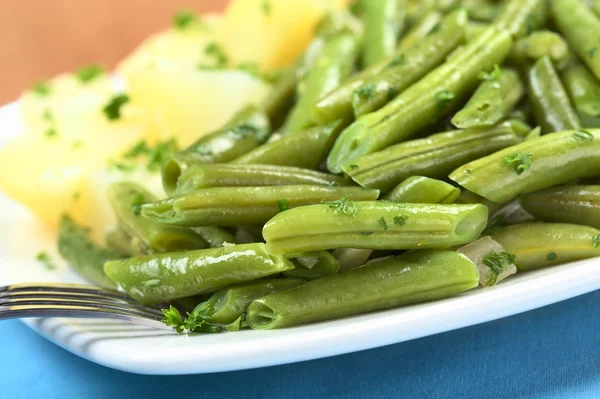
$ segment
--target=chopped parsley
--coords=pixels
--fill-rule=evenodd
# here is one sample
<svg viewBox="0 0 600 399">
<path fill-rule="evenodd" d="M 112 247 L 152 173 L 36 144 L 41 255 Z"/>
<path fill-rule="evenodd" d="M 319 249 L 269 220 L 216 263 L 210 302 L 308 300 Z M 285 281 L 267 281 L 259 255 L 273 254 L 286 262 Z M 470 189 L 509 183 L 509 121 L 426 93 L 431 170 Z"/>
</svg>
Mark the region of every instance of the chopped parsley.
<svg viewBox="0 0 600 399">
<path fill-rule="evenodd" d="M 160 280 L 158 279 L 150 279 L 152 280 L 147 280 L 141 283 L 144 288 L 149 288 L 157 286 L 160 284 Z"/>
<path fill-rule="evenodd" d="M 55 128 L 51 127 L 52 128 L 49 128 L 45 131 L 44 136 L 48 138 L 52 138 L 57 136 L 57 133 Z"/>
<path fill-rule="evenodd" d="M 499 64 L 495 64 L 493 70 L 490 72 L 485 71 L 481 71 L 478 75 L 478 79 L 485 81 L 494 81 L 498 79 L 502 76 L 503 72 L 503 70 L 497 65 Z"/>
<path fill-rule="evenodd" d="M 107 118 L 112 121 L 120 119 L 121 115 L 121 107 L 129 102 L 130 100 L 129 96 L 125 94 L 120 94 L 112 98 L 109 102 L 103 109 L 103 111 Z"/>
<path fill-rule="evenodd" d="M 531 159 L 534 155 L 531 153 L 517 153 L 503 157 L 503 165 L 505 168 L 513 166 L 516 173 L 519 175 L 529 170 L 531 166 Z"/>
<path fill-rule="evenodd" d="M 395 57 L 391 60 L 387 66 L 387 68 L 392 68 L 397 66 L 404 65 L 406 62 L 406 56 L 403 54 L 402 54 Z"/>
<path fill-rule="evenodd" d="M 549 261 L 553 261 L 557 259 L 558 257 L 556 253 L 555 252 L 551 252 L 547 254 L 546 259 Z"/>
<path fill-rule="evenodd" d="M 276 201 L 279 209 L 279 212 L 281 212 L 285 211 L 289 209 L 288 201 L 285 199 L 280 199 Z"/>
<path fill-rule="evenodd" d="M 145 140 L 141 140 L 128 150 L 123 156 L 127 159 L 133 159 L 138 157 L 139 156 L 148 154 L 151 151 L 149 146 L 148 145 Z"/>
<path fill-rule="evenodd" d="M 178 334 L 182 333 L 185 329 L 183 319 L 179 311 L 171 304 L 169 309 L 161 309 L 164 316 L 162 320 L 167 326 L 174 327 Z"/>
<path fill-rule="evenodd" d="M 193 147 L 193 151 L 199 154 L 200 155 L 212 155 L 213 151 L 207 146 L 203 144 L 199 144 Z"/>
<path fill-rule="evenodd" d="M 599 234 L 592 238 L 592 243 L 595 249 L 600 247 L 600 234 Z"/>
<path fill-rule="evenodd" d="M 50 256 L 47 252 L 43 251 L 42 251 L 37 254 L 36 259 L 36 260 L 40 263 L 48 270 L 54 270 L 57 268 L 56 267 Z"/>
<path fill-rule="evenodd" d="M 245 138 L 249 136 L 257 135 L 260 129 L 258 128 L 254 125 L 250 123 L 244 123 L 237 125 L 230 130 L 230 134 L 234 135 L 236 138 L 241 139 Z"/>
<path fill-rule="evenodd" d="M 98 77 L 104 74 L 105 72 L 104 68 L 100 65 L 96 64 L 93 64 L 82 68 L 75 72 L 75 75 L 81 83 L 87 83 L 92 81 Z"/>
<path fill-rule="evenodd" d="M 593 47 L 586 50 L 586 55 L 590 58 L 594 58 L 598 51 L 598 49 L 597 47 Z"/>
<path fill-rule="evenodd" d="M 155 171 L 160 169 L 162 165 L 169 155 L 177 151 L 178 147 L 175 139 L 170 139 L 159 143 L 152 149 L 148 153 L 148 160 L 146 166 L 149 171 Z"/>
<path fill-rule="evenodd" d="M 261 8 L 264 15 L 266 16 L 270 16 L 271 14 L 272 9 L 271 4 L 269 0 L 263 0 Z"/>
<path fill-rule="evenodd" d="M 484 256 L 482 261 L 484 265 L 488 266 L 496 275 L 500 275 L 510 264 L 514 264 L 516 260 L 516 255 L 506 252 L 491 252 Z"/>
<path fill-rule="evenodd" d="M 441 24 L 438 22 L 433 26 L 427 34 L 427 35 L 435 33 L 439 31 L 441 27 Z"/>
<path fill-rule="evenodd" d="M 351 164 L 349 165 L 350 169 L 355 170 L 359 168 L 359 166 L 355 164 Z"/>
<path fill-rule="evenodd" d="M 392 87 L 390 87 L 387 89 L 387 93 L 386 93 L 388 101 L 390 101 L 394 99 L 399 93 L 399 92 L 396 88 Z"/>
<path fill-rule="evenodd" d="M 595 138 L 594 137 L 590 132 L 586 130 L 582 129 L 578 130 L 573 133 L 573 137 L 578 140 L 585 141 L 591 141 Z"/>
<path fill-rule="evenodd" d="M 453 93 L 446 89 L 443 89 L 435 94 L 435 99 L 439 113 L 445 110 L 450 103 L 455 97 Z"/>
<path fill-rule="evenodd" d="M 54 121 L 54 117 L 52 113 L 49 109 L 45 109 L 42 115 L 42 118 L 47 121 L 50 122 Z"/>
<path fill-rule="evenodd" d="M 384 230 L 388 230 L 388 226 L 386 221 L 385 221 L 384 217 L 381 217 L 378 221 L 379 224 Z"/>
<path fill-rule="evenodd" d="M 173 17 L 171 22 L 173 27 L 178 30 L 183 30 L 190 26 L 193 22 L 197 20 L 197 15 L 193 11 L 184 9 L 176 12 Z"/>
<path fill-rule="evenodd" d="M 357 209 L 353 202 L 344 197 L 344 198 L 338 200 L 332 201 L 326 201 L 321 203 L 324 204 L 329 205 L 330 208 L 334 210 L 335 213 L 340 213 L 344 214 L 348 216 L 356 216 L 357 212 Z"/>
<path fill-rule="evenodd" d="M 125 172 L 125 173 L 134 171 L 137 167 L 135 165 L 118 162 L 113 160 L 109 160 L 108 164 L 108 168 L 111 170 L 116 170 L 121 172 Z"/>
<path fill-rule="evenodd" d="M 399 216 L 394 216 L 393 221 L 396 226 L 401 227 L 405 225 L 407 220 L 409 219 L 409 216 L 405 215 L 397 215 Z"/>
<path fill-rule="evenodd" d="M 51 87 L 50 82 L 46 80 L 42 80 L 37 82 L 32 86 L 31 91 L 40 96 L 47 96 L 52 93 L 51 92 Z"/>
<path fill-rule="evenodd" d="M 374 233 L 372 232 L 370 232 L 364 231 L 360 233 L 362 234 L 360 235 L 370 235 Z"/>
<path fill-rule="evenodd" d="M 332 181 L 328 183 L 328 187 L 337 187 L 339 186 L 337 182 L 333 181 Z"/>
<path fill-rule="evenodd" d="M 215 63 L 215 67 L 220 68 L 225 67 L 228 62 L 228 57 L 221 47 L 215 42 L 210 42 L 205 48 L 204 53 L 214 59 Z"/>
<path fill-rule="evenodd" d="M 137 194 L 134 198 L 131 205 L 132 213 L 137 216 L 141 214 L 141 209 L 144 202 L 144 196 L 141 194 Z"/>
<path fill-rule="evenodd" d="M 214 333 L 220 332 L 223 328 L 219 325 L 211 324 L 207 321 L 210 317 L 208 308 L 205 301 L 196 307 L 192 312 L 187 314 L 187 318 L 184 320 L 179 311 L 174 306 L 170 305 L 169 309 L 161 309 L 164 316 L 162 320 L 166 325 L 174 328 L 180 334 L 186 329 L 193 332 Z"/>
<path fill-rule="evenodd" d="M 374 84 L 362 84 L 355 92 L 357 96 L 363 99 L 369 100 L 373 97 L 375 93 L 376 87 Z"/>
</svg>

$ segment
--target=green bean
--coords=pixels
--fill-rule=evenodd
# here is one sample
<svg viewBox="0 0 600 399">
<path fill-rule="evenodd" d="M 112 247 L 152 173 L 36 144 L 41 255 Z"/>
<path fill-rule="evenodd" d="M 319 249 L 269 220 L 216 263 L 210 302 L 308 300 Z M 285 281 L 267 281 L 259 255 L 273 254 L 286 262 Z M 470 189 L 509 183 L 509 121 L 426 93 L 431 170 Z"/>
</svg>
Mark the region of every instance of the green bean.
<svg viewBox="0 0 600 399">
<path fill-rule="evenodd" d="M 341 81 L 351 74 L 358 51 L 359 43 L 355 34 L 347 31 L 342 31 L 328 39 L 312 70 L 308 74 L 299 91 L 299 99 L 289 114 L 281 129 L 281 133 L 296 133 L 314 124 L 311 115 L 313 104 L 340 85 Z"/>
<path fill-rule="evenodd" d="M 460 5 L 467 10 L 470 19 L 472 20 L 484 22 L 491 22 L 495 20 L 502 11 L 502 7 L 500 4 L 492 3 L 488 1 L 484 0 L 463 0 Z"/>
<path fill-rule="evenodd" d="M 365 79 L 362 85 L 354 91 L 352 103 L 355 115 L 358 117 L 377 110 L 392 100 L 397 93 L 401 93 L 410 86 L 442 63 L 452 51 L 465 42 L 465 29 L 467 22 L 467 14 L 463 9 L 452 13 L 443 19 L 436 31 L 431 33 L 414 46 L 399 54 L 378 74 Z"/>
<path fill-rule="evenodd" d="M 454 251 L 434 251 L 430 250 L 407 253 L 372 265 L 315 280 L 302 285 L 257 299 L 249 306 L 246 319 L 252 329 L 272 329 L 343 317 L 382 309 L 445 298 L 476 287 L 479 279 L 477 268 L 463 255 Z"/>
<path fill-rule="evenodd" d="M 69 216 L 65 214 L 60 218 L 58 237 L 58 249 L 61 256 L 81 275 L 93 283 L 103 287 L 114 289 L 116 288 L 115 284 L 110 280 L 104 272 L 103 266 L 106 261 L 120 259 L 125 255 L 118 251 L 104 248 L 97 245 L 89 238 L 87 230 L 77 225 Z"/>
<path fill-rule="evenodd" d="M 511 275 L 516 273 L 517 269 L 512 258 L 511 254 L 507 253 L 503 247 L 489 236 L 485 236 L 458 249 L 458 251 L 466 256 L 477 266 L 479 273 L 479 284 L 484 287 L 493 286 Z"/>
<path fill-rule="evenodd" d="M 581 0 L 550 0 L 552 16 L 559 30 L 565 37 L 573 49 L 586 64 L 598 79 L 600 79 L 600 18 L 595 15 Z"/>
<path fill-rule="evenodd" d="M 491 126 L 499 122 L 508 116 L 520 100 L 524 93 L 524 89 L 519 75 L 516 71 L 509 69 L 501 70 L 497 68 L 497 72 L 483 76 L 485 79 L 462 110 L 457 113 L 452 119 L 452 124 L 457 127 L 463 129 L 478 126 Z"/>
<path fill-rule="evenodd" d="M 241 285 L 234 286 L 218 291 L 211 296 L 208 300 L 198 304 L 191 313 L 207 317 L 209 323 L 228 324 L 233 322 L 242 315 L 253 300 L 276 292 L 289 289 L 305 283 L 305 280 L 299 279 L 283 278 L 281 279 L 268 279 L 260 280 Z"/>
<path fill-rule="evenodd" d="M 211 165 L 194 165 L 187 169 L 179 178 L 175 194 L 182 194 L 192 192 L 202 188 L 221 187 L 262 186 L 287 185 L 300 185 L 305 184 L 343 186 L 352 184 L 342 177 L 309 169 L 276 165 L 251 165 L 229 164 L 213 164 Z"/>
<path fill-rule="evenodd" d="M 392 250 L 409 249 L 442 248 L 465 243 L 475 240 L 483 230 L 487 222 L 487 208 L 482 205 L 458 205 L 414 204 L 374 201 L 354 202 L 338 201 L 333 204 L 319 204 L 294 209 L 278 214 L 266 223 L 263 232 L 268 251 L 274 253 L 284 253 L 305 252 L 341 248 L 392 249 Z"/>
<path fill-rule="evenodd" d="M 460 204 L 482 204 L 488 208 L 488 215 L 491 216 L 493 215 L 505 205 L 503 204 L 496 203 L 465 189 L 464 188 L 461 192 L 460 196 L 456 199 L 455 203 Z"/>
<path fill-rule="evenodd" d="M 259 147 L 232 161 L 233 164 L 265 164 L 272 165 L 293 166 L 311 169 L 315 169 L 319 164 L 327 155 L 337 137 L 341 131 L 348 124 L 341 120 L 321 126 L 314 127 L 292 135 L 287 135 Z"/>
<path fill-rule="evenodd" d="M 521 224 L 507 227 L 497 232 L 491 236 L 495 241 L 499 242 L 506 251 L 516 256 L 516 264 L 518 271 L 525 271 L 577 260 L 600 256 L 600 230 L 594 228 L 572 224 L 548 223 L 535 223 L 531 224 Z"/>
<path fill-rule="evenodd" d="M 223 228 L 214 226 L 204 226 L 200 227 L 195 227 L 191 229 L 194 231 L 207 242 L 211 248 L 217 248 L 225 246 L 225 244 L 233 244 L 237 243 L 236 236 Z"/>
<path fill-rule="evenodd" d="M 132 297 L 146 304 L 166 302 L 174 299 L 216 291 L 221 288 L 280 273 L 293 268 L 293 264 L 283 257 L 268 253 L 263 243 L 255 243 L 182 252 L 167 253 L 143 256 L 107 262 L 104 266 L 104 271 L 115 283 Z"/>
<path fill-rule="evenodd" d="M 378 111 L 362 116 L 341 133 L 327 159 L 328 169 L 336 174 L 342 171 L 342 164 L 347 164 L 360 157 L 377 151 L 406 139 L 422 129 L 440 120 L 469 95 L 477 82 L 477 77 L 481 70 L 488 70 L 495 64 L 501 63 L 508 53 L 512 43 L 509 34 L 490 28 L 490 30 L 472 42 L 467 44 L 460 54 L 431 72 Z"/>
<path fill-rule="evenodd" d="M 294 264 L 295 268 L 282 273 L 287 277 L 294 278 L 298 278 L 306 280 L 311 280 L 338 273 L 340 268 L 340 262 L 331 254 L 327 251 L 318 251 L 314 252 L 310 252 L 286 255 L 286 258 L 290 259 Z"/>
<path fill-rule="evenodd" d="M 584 126 L 590 128 L 600 128 L 600 83 L 582 64 L 574 64 L 563 71 L 561 75 L 562 81 L 569 96 Z"/>
<path fill-rule="evenodd" d="M 541 30 L 532 33 L 526 37 L 519 39 L 515 44 L 509 55 L 508 60 L 511 64 L 521 67 L 528 68 L 531 63 L 546 55 L 551 59 L 554 65 L 561 69 L 568 63 L 571 57 L 568 44 L 563 37 L 556 33 L 545 30 Z"/>
<path fill-rule="evenodd" d="M 599 18 L 600 16 L 600 0 L 592 0 L 592 8 L 595 13 Z"/>
<path fill-rule="evenodd" d="M 462 166 L 450 174 L 450 178 L 467 189 L 495 202 L 506 202 L 516 198 L 521 194 L 525 194 L 585 177 L 600 176 L 600 129 L 581 131 L 567 131 L 548 134 L 499 151 L 493 154 Z"/>
<path fill-rule="evenodd" d="M 460 189 L 453 186 L 445 182 L 421 176 L 412 176 L 403 181 L 384 197 L 385 200 L 396 202 L 417 203 L 442 204 L 453 204 L 460 194 Z"/>
<path fill-rule="evenodd" d="M 339 262 L 340 266 L 339 267 L 340 271 L 356 268 L 363 265 L 368 261 L 370 257 L 374 250 L 369 249 L 349 248 L 338 248 L 333 251 L 332 254 Z"/>
<path fill-rule="evenodd" d="M 465 33 L 467 42 L 469 42 L 473 40 L 485 32 L 490 26 L 490 24 L 482 22 L 469 21 L 469 23 L 467 24 Z"/>
<path fill-rule="evenodd" d="M 395 50 L 397 38 L 404 28 L 405 8 L 405 0 L 387 0 L 371 1 L 367 0 L 362 2 L 362 6 L 364 18 L 364 34 L 362 48 L 362 63 L 364 67 L 373 65 L 392 54 Z"/>
<path fill-rule="evenodd" d="M 140 215 L 140 208 L 143 203 L 156 201 L 158 199 L 142 187 L 134 183 L 120 182 L 110 186 L 108 190 L 108 198 L 112 208 L 116 214 L 120 226 L 132 239 L 132 245 L 140 248 L 144 253 L 163 252 L 205 248 L 209 245 L 198 235 L 189 229 L 169 226 L 165 226 Z"/>
<path fill-rule="evenodd" d="M 295 91 L 298 80 L 299 67 L 297 63 L 283 72 L 261 105 L 261 109 L 268 115 L 271 127 L 274 130 L 280 126 L 288 112 L 293 105 Z"/>
<path fill-rule="evenodd" d="M 202 137 L 186 149 L 176 153 L 163 164 L 162 176 L 165 192 L 170 195 L 174 192 L 178 178 L 187 167 L 194 164 L 226 163 L 250 151 L 266 141 L 270 133 L 269 119 L 266 114 L 250 107 L 237 114 L 221 129 Z"/>
<path fill-rule="evenodd" d="M 508 31 L 512 35 L 515 40 L 526 36 L 539 29 L 545 25 L 547 17 L 547 9 L 546 0 L 509 0 L 495 22 L 495 26 L 499 29 Z"/>
<path fill-rule="evenodd" d="M 549 57 L 544 55 L 535 64 L 528 73 L 529 89 L 529 98 L 532 104 L 535 119 L 542 128 L 543 134 L 581 128 L 581 122 L 574 109 L 556 71 L 555 70 Z"/>
<path fill-rule="evenodd" d="M 139 240 L 133 240 L 119 225 L 113 226 L 107 229 L 105 233 L 105 240 L 106 244 L 109 248 L 124 254 L 128 256 L 135 256 L 144 252 L 139 246 Z"/>
<path fill-rule="evenodd" d="M 570 223 L 593 226 L 600 229 L 600 185 L 575 185 L 571 186 L 563 186 L 555 187 L 525 195 L 519 199 L 520 204 L 530 213 L 540 220 L 546 222 L 559 222 Z"/>
<path fill-rule="evenodd" d="M 170 225 L 183 226 L 234 226 L 246 224 L 262 224 L 287 207 L 291 208 L 323 201 L 337 200 L 343 197 L 353 200 L 375 200 L 378 196 L 379 190 L 369 190 L 358 187 L 334 187 L 307 185 L 294 185 L 290 186 L 252 187 L 219 187 L 200 190 L 153 203 L 143 204 L 141 214 L 152 221 Z"/>
<path fill-rule="evenodd" d="M 415 26 L 412 27 L 401 39 L 396 50 L 402 52 L 407 50 L 422 40 L 429 34 L 436 30 L 444 15 L 437 11 L 431 11 L 424 15 Z"/>
<path fill-rule="evenodd" d="M 515 129 L 515 124 L 507 122 L 491 128 L 477 128 L 439 133 L 426 138 L 408 141 L 358 159 L 351 164 L 344 165 L 343 169 L 355 182 L 364 187 L 377 188 L 385 193 L 404 180 L 415 175 L 419 175 L 432 178 L 443 179 L 453 170 L 462 164 L 489 154 L 506 147 L 519 143 L 522 139 Z"/>
</svg>

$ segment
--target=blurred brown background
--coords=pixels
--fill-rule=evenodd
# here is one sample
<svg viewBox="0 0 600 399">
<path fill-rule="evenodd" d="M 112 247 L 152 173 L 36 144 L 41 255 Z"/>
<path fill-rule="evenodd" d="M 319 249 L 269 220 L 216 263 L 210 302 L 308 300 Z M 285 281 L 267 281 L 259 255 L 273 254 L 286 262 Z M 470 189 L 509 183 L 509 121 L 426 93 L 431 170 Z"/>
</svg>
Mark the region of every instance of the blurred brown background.
<svg viewBox="0 0 600 399">
<path fill-rule="evenodd" d="M 66 71 L 70 71 L 87 64 L 96 62 L 111 68 L 148 35 L 167 26 L 173 13 L 183 7 L 195 9 L 200 12 L 215 11 L 223 8 L 228 0 L 0 0 L 0 105 L 16 99 L 19 93 L 36 81 Z"/>
</svg>

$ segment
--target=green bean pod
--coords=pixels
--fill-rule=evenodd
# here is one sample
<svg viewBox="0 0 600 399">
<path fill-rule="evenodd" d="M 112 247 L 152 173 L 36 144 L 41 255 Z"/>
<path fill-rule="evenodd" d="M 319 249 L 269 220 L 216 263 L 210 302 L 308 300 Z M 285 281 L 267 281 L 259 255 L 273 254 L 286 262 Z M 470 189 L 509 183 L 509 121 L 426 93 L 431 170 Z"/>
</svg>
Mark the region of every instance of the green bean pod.
<svg viewBox="0 0 600 399">
<path fill-rule="evenodd" d="M 469 19 L 482 22 L 492 22 L 498 17 L 502 10 L 502 5 L 497 3 L 484 0 L 462 0 L 461 5 L 464 8 L 468 11 Z"/>
<path fill-rule="evenodd" d="M 443 18 L 443 14 L 437 11 L 430 11 L 421 18 L 418 23 L 408 30 L 406 34 L 401 39 L 398 45 L 397 50 L 400 52 L 405 51 L 422 40 L 429 34 L 435 31 Z"/>
<path fill-rule="evenodd" d="M 325 125 L 314 127 L 292 135 L 287 135 L 263 145 L 230 162 L 233 164 L 265 164 L 272 165 L 293 166 L 311 169 L 316 169 L 319 164 L 327 155 L 339 133 L 348 124 L 341 120 Z"/>
<path fill-rule="evenodd" d="M 135 256 L 139 254 L 144 252 L 139 246 L 138 240 L 133 240 L 131 236 L 126 233 L 119 225 L 113 226 L 107 229 L 104 237 L 106 244 L 109 248 L 119 252 L 127 256 Z"/>
<path fill-rule="evenodd" d="M 299 91 L 299 99 L 290 112 L 280 131 L 284 133 L 296 133 L 314 124 L 312 117 L 312 107 L 321 98 L 339 86 L 342 81 L 351 74 L 355 59 L 358 53 L 359 41 L 354 33 L 347 31 L 343 31 L 326 40 L 325 45 L 314 66 L 301 84 Z"/>
<path fill-rule="evenodd" d="M 582 178 L 600 176 L 600 129 L 581 131 L 567 131 L 548 134 L 499 151 L 495 153 L 462 166 L 450 174 L 450 178 L 465 188 L 495 202 L 507 202 L 516 198 L 520 195 L 576 180 Z"/>
<path fill-rule="evenodd" d="M 563 67 L 570 61 L 571 57 L 568 44 L 564 38 L 558 34 L 551 31 L 544 30 L 540 31 L 536 31 L 525 37 L 518 40 L 514 45 L 509 55 L 508 60 L 511 64 L 524 68 L 528 68 L 532 62 L 536 61 L 540 58 L 547 55 L 560 70 Z"/>
<path fill-rule="evenodd" d="M 248 152 L 262 144 L 268 139 L 270 132 L 269 118 L 266 114 L 250 107 L 239 113 L 221 129 L 202 137 L 187 148 L 172 155 L 163 165 L 162 173 L 163 185 L 165 192 L 170 195 L 174 192 L 178 178 L 187 167 L 194 164 L 226 163 Z"/>
<path fill-rule="evenodd" d="M 523 141 L 515 129 L 515 124 L 507 122 L 491 128 L 474 128 L 463 130 L 440 133 L 422 139 L 412 140 L 389 147 L 384 150 L 359 158 L 352 163 L 344 165 L 343 170 L 356 182 L 363 187 L 377 188 L 385 193 L 404 180 L 415 175 L 439 179 L 446 178 L 451 171 L 462 164 Z"/>
<path fill-rule="evenodd" d="M 103 265 L 107 261 L 123 258 L 124 254 L 119 251 L 101 247 L 95 244 L 90 238 L 87 230 L 77 225 L 69 216 L 65 214 L 61 218 L 59 223 L 58 242 L 58 250 L 61 256 L 81 275 L 93 283 L 103 287 L 115 289 L 115 285 L 104 272 Z"/>
<path fill-rule="evenodd" d="M 592 4 L 592 8 L 595 13 L 599 18 L 600 16 L 600 0 L 593 0 Z"/>
<path fill-rule="evenodd" d="M 482 82 L 479 87 L 463 109 L 458 112 L 452 119 L 452 124 L 457 127 L 462 129 L 479 126 L 491 126 L 499 122 L 508 116 L 520 100 L 524 93 L 524 88 L 518 73 L 510 68 L 502 71 L 499 77 L 490 76 L 489 80 Z"/>
<path fill-rule="evenodd" d="M 520 224 L 504 228 L 493 234 L 492 238 L 501 244 L 506 251 L 516 256 L 516 266 L 519 271 L 525 271 L 587 258 L 600 256 L 600 230 L 591 227 L 572 224 L 552 223 L 532 223 L 530 224 Z"/>
<path fill-rule="evenodd" d="M 191 228 L 195 232 L 207 242 L 208 242 L 210 248 L 219 248 L 225 246 L 225 244 L 233 244 L 237 243 L 236 236 L 223 228 L 215 226 L 203 226 Z"/>
<path fill-rule="evenodd" d="M 268 253 L 263 243 L 254 243 L 199 250 L 158 254 L 106 262 L 103 268 L 108 277 L 132 297 L 146 304 L 166 302 L 174 299 L 216 291 L 221 288 L 280 273 L 293 268 L 293 264 L 283 257 Z"/>
<path fill-rule="evenodd" d="M 384 197 L 385 200 L 396 202 L 417 203 L 442 204 L 452 204 L 459 196 L 462 190 L 445 182 L 421 176 L 412 176 L 403 181 Z"/>
<path fill-rule="evenodd" d="M 481 22 L 469 21 L 466 27 L 465 33 L 466 35 L 466 39 L 468 42 L 473 40 L 485 32 L 491 25 L 487 23 Z"/>
<path fill-rule="evenodd" d="M 293 209 L 280 213 L 266 223 L 263 229 L 263 236 L 267 243 L 268 251 L 274 253 L 286 253 L 305 252 L 339 248 L 357 248 L 401 250 L 435 248 L 443 248 L 466 243 L 477 239 L 487 223 L 487 208 L 482 205 L 459 205 L 413 204 L 374 201 L 366 201 L 347 204 L 355 213 L 345 214 L 333 205 L 321 204 Z"/>
<path fill-rule="evenodd" d="M 141 249 L 143 253 L 164 252 L 206 248 L 209 244 L 190 229 L 170 226 L 166 226 L 141 216 L 139 209 L 143 203 L 152 203 L 158 199 L 142 187 L 134 183 L 120 182 L 109 186 L 108 195 L 109 202 L 117 217 L 120 227 L 131 237 L 133 246 Z"/>
<path fill-rule="evenodd" d="M 298 81 L 298 76 L 299 70 L 298 63 L 283 72 L 272 88 L 268 96 L 263 101 L 260 108 L 268 115 L 271 127 L 274 131 L 280 126 L 288 112 L 293 106 L 296 88 Z"/>
<path fill-rule="evenodd" d="M 327 251 L 317 251 L 315 252 L 310 252 L 294 254 L 290 254 L 284 255 L 294 263 L 295 268 L 282 273 L 287 277 L 294 278 L 298 278 L 306 280 L 311 280 L 338 273 L 340 269 L 340 261 Z"/>
<path fill-rule="evenodd" d="M 228 324 L 233 322 L 246 312 L 247 308 L 254 300 L 276 292 L 289 289 L 305 283 L 305 280 L 299 279 L 281 278 L 279 279 L 267 279 L 259 280 L 244 284 L 230 287 L 216 292 L 207 300 L 197 305 L 192 312 L 207 317 L 209 323 Z"/>
<path fill-rule="evenodd" d="M 561 78 L 567 92 L 584 126 L 588 128 L 600 128 L 600 83 L 588 70 L 585 66 L 576 63 L 563 71 Z"/>
<path fill-rule="evenodd" d="M 559 222 L 570 223 L 593 226 L 600 229 L 600 185 L 575 185 L 571 186 L 560 186 L 538 191 L 522 196 L 519 200 L 520 204 L 530 213 L 540 220 L 546 222 Z"/>
<path fill-rule="evenodd" d="M 363 1 L 364 32 L 361 52 L 362 54 L 362 66 L 367 67 L 373 65 L 392 54 L 396 47 L 397 39 L 404 27 L 405 9 L 405 0 L 390 0 L 368 1 Z"/>
<path fill-rule="evenodd" d="M 463 10 L 458 10 L 445 17 L 436 31 L 428 35 L 412 47 L 399 54 L 378 74 L 364 80 L 363 84 L 354 91 L 352 104 L 355 116 L 359 117 L 379 109 L 392 100 L 397 94 L 402 92 L 445 61 L 446 57 L 460 45 L 465 42 L 465 29 L 467 22 L 467 13 Z"/>
<path fill-rule="evenodd" d="M 550 0 L 552 16 L 559 30 L 567 40 L 573 49 L 586 64 L 598 79 L 600 79 L 600 17 L 596 16 L 587 6 L 582 0 Z"/>
<path fill-rule="evenodd" d="M 528 75 L 529 87 L 529 98 L 532 104 L 533 111 L 536 122 L 541 126 L 543 134 L 580 128 L 582 124 L 570 101 L 565 89 L 549 57 L 544 55 L 534 65 L 530 70 Z"/>
<path fill-rule="evenodd" d="M 359 187 L 336 187 L 305 185 L 293 185 L 291 186 L 252 187 L 220 187 L 204 189 L 155 202 L 142 205 L 142 215 L 152 221 L 159 223 L 178 226 L 230 226 L 263 224 L 286 207 L 290 208 L 327 201 L 339 199 L 345 197 L 351 200 L 375 200 L 379 194 L 379 190 L 370 190 Z"/>
<path fill-rule="evenodd" d="M 378 111 L 362 116 L 341 133 L 327 159 L 328 169 L 335 173 L 341 172 L 342 166 L 362 156 L 375 152 L 406 139 L 420 130 L 440 120 L 471 93 L 477 83 L 477 77 L 481 70 L 489 70 L 496 64 L 502 63 L 510 49 L 512 42 L 508 33 L 490 28 L 490 30 L 465 46 L 459 54 L 433 71 L 399 95 L 392 101 Z"/>
<path fill-rule="evenodd" d="M 213 164 L 211 165 L 195 165 L 187 169 L 179 178 L 175 194 L 183 194 L 192 192 L 203 188 L 222 187 L 263 186 L 288 185 L 303 185 L 301 184 L 344 186 L 352 184 L 343 177 L 317 171 L 310 169 L 276 165 L 251 165 L 229 164 Z"/>
<path fill-rule="evenodd" d="M 476 266 L 463 255 L 454 251 L 439 251 L 429 250 L 408 253 L 364 267 L 315 280 L 302 285 L 257 299 L 249 306 L 246 319 L 252 329 L 272 329 L 349 316 L 366 312 L 440 299 L 477 287 L 479 276 Z"/>
<path fill-rule="evenodd" d="M 545 25 L 547 17 L 547 9 L 546 0 L 509 0 L 495 22 L 495 26 L 499 29 L 508 31 L 512 35 L 515 40 L 526 36 L 539 29 Z"/>
</svg>

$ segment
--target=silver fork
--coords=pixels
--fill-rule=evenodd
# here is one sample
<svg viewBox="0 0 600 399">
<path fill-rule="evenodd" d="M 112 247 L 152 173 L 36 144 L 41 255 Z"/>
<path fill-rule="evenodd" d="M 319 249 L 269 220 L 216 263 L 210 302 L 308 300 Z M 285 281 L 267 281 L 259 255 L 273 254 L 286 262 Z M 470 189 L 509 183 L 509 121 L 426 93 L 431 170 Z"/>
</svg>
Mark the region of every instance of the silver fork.
<svg viewBox="0 0 600 399">
<path fill-rule="evenodd" d="M 115 319 L 123 321 L 157 328 L 174 330 L 161 322 L 163 315 L 160 308 L 156 307 L 143 305 L 126 295 L 119 292 L 92 286 L 71 284 L 32 283 L 30 284 L 16 284 L 0 287 L 0 320 L 16 318 L 57 317 L 88 318 L 100 318 Z"/>
</svg>

